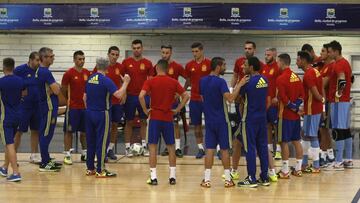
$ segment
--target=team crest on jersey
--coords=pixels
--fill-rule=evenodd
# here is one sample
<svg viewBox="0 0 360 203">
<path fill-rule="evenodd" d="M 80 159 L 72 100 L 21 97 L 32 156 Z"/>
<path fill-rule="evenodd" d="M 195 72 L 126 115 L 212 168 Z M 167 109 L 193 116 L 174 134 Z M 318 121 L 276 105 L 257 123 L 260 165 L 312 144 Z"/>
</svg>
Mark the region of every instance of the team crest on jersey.
<svg viewBox="0 0 360 203">
<path fill-rule="evenodd" d="M 83 75 L 84 80 L 87 81 L 88 80 L 88 76 L 87 75 Z"/>
<path fill-rule="evenodd" d="M 169 75 L 173 75 L 174 74 L 174 70 L 171 66 L 168 72 Z"/>
<path fill-rule="evenodd" d="M 115 74 L 118 75 L 120 74 L 120 72 L 118 68 L 115 69 Z"/>
<path fill-rule="evenodd" d="M 271 75 L 273 75 L 274 71 L 274 69 L 272 68 L 269 73 Z"/>
<path fill-rule="evenodd" d="M 204 73 L 207 69 L 206 65 L 202 65 L 201 71 L 202 70 Z"/>
<path fill-rule="evenodd" d="M 291 76 L 290 77 L 290 82 L 295 82 L 300 81 L 299 77 L 294 73 L 292 72 Z"/>
<path fill-rule="evenodd" d="M 263 88 L 268 87 L 268 85 L 266 81 L 261 77 L 258 82 L 256 86 L 256 88 Z"/>
<path fill-rule="evenodd" d="M 27 77 L 31 77 L 31 74 L 28 74 Z"/>
<path fill-rule="evenodd" d="M 316 77 L 320 77 L 321 76 L 320 72 L 316 69 L 314 69 L 315 71 Z"/>
<path fill-rule="evenodd" d="M 140 65 L 140 70 L 145 70 L 145 66 L 142 62 Z"/>
<path fill-rule="evenodd" d="M 192 68 L 191 70 L 192 72 L 195 71 L 195 68 Z"/>
<path fill-rule="evenodd" d="M 131 64 L 130 63 L 129 68 L 132 68 L 134 66 Z"/>
<path fill-rule="evenodd" d="M 76 80 L 79 78 L 76 76 L 73 78 Z"/>
</svg>

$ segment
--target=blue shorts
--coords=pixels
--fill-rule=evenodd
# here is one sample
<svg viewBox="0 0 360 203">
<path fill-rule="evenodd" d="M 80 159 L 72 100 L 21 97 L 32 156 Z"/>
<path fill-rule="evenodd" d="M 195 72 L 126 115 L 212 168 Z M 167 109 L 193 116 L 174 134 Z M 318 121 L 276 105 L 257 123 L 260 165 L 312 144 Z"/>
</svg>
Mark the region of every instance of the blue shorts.
<svg viewBox="0 0 360 203">
<path fill-rule="evenodd" d="M 330 103 L 330 112 L 331 124 L 333 129 L 349 129 L 350 127 L 350 109 L 351 103 L 349 102 L 339 102 L 335 103 Z"/>
<path fill-rule="evenodd" d="M 286 142 L 297 141 L 301 139 L 301 135 L 300 134 L 301 130 L 300 119 L 299 120 L 295 120 L 279 119 L 278 124 L 278 142 Z"/>
<path fill-rule="evenodd" d="M 64 129 L 63 127 L 64 132 L 72 132 L 70 133 L 79 132 L 85 132 L 85 109 L 67 109 L 64 122 Z"/>
<path fill-rule="evenodd" d="M 273 106 L 270 106 L 268 110 L 267 111 L 267 122 L 272 124 L 276 125 L 278 121 L 278 111 L 277 107 Z"/>
<path fill-rule="evenodd" d="M 14 140 L 15 134 L 17 130 L 18 126 L 17 123 L 1 123 L 0 126 L 0 136 L 3 144 L 5 145 L 14 144 Z"/>
<path fill-rule="evenodd" d="M 124 105 L 116 104 L 117 105 L 112 105 L 111 110 L 111 121 L 117 123 L 121 122 L 121 120 L 124 116 Z"/>
<path fill-rule="evenodd" d="M 193 125 L 201 125 L 202 123 L 203 106 L 203 102 L 199 101 L 196 101 L 190 100 L 189 106 L 190 112 L 190 124 Z"/>
<path fill-rule="evenodd" d="M 315 115 L 306 115 L 304 116 L 303 125 L 304 136 L 311 137 L 317 137 L 318 135 L 319 126 L 321 115 L 322 114 L 317 114 Z"/>
<path fill-rule="evenodd" d="M 130 95 L 128 95 L 126 100 L 124 108 L 126 120 L 134 120 L 136 112 L 136 110 L 138 111 L 140 119 L 146 119 L 147 117 L 145 113 L 144 113 L 140 104 L 138 96 Z M 149 108 L 150 101 L 150 97 L 149 96 L 145 96 L 145 99 L 147 108 Z"/>
<path fill-rule="evenodd" d="M 40 116 L 39 106 L 37 105 L 33 106 L 33 108 L 26 108 L 21 105 L 20 108 L 19 113 L 20 115 L 19 126 L 18 130 L 21 132 L 27 132 L 29 127 L 30 127 L 31 130 L 39 130 L 41 115 Z"/>
<path fill-rule="evenodd" d="M 150 120 L 149 123 L 147 133 L 147 142 L 150 144 L 158 144 L 159 139 L 161 135 L 162 135 L 166 145 L 171 145 L 175 144 L 174 127 L 174 126 L 173 122 L 169 122 L 156 120 Z"/>
<path fill-rule="evenodd" d="M 205 124 L 205 145 L 207 149 L 216 149 L 217 145 L 219 145 L 222 150 L 230 149 L 232 145 L 232 141 L 231 128 L 229 123 L 225 122 L 221 123 L 209 123 Z"/>
</svg>

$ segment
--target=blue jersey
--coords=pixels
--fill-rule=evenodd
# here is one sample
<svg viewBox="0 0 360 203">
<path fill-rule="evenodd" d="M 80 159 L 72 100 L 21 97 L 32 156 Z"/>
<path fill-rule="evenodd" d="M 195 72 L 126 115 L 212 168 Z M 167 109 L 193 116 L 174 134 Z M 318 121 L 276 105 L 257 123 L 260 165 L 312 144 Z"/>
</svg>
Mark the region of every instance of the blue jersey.
<svg viewBox="0 0 360 203">
<path fill-rule="evenodd" d="M 48 68 L 46 67 L 39 67 L 36 72 L 35 76 L 37 80 L 39 91 L 39 102 L 41 111 L 43 112 L 55 110 L 58 108 L 58 96 L 54 94 L 51 93 L 50 86 L 51 85 L 56 82 L 52 74 Z"/>
<path fill-rule="evenodd" d="M 86 105 L 88 110 L 99 111 L 109 110 L 111 107 L 111 97 L 117 90 L 117 88 L 113 81 L 109 78 L 100 73 L 95 73 L 89 77 L 88 81 L 85 88 L 85 92 L 87 97 L 86 101 Z"/>
<path fill-rule="evenodd" d="M 23 81 L 20 77 L 13 75 L 8 75 L 1 78 L 0 77 L 0 81 L 1 113 L 1 124 L 18 122 L 19 118 L 19 107 L 21 100 L 22 94 L 22 90 L 24 90 L 25 86 Z"/>
<path fill-rule="evenodd" d="M 242 120 L 244 122 L 249 122 L 266 121 L 266 100 L 268 88 L 268 82 L 266 78 L 264 76 L 260 75 L 255 75 L 250 77 L 249 82 L 247 83 L 241 88 L 240 93 L 244 98 L 244 108 Z"/>
<path fill-rule="evenodd" d="M 33 69 L 28 66 L 28 64 L 24 64 L 15 68 L 14 73 L 16 75 L 22 78 L 27 85 L 27 96 L 23 97 L 22 105 L 26 108 L 31 108 L 35 105 L 38 105 L 39 101 L 39 90 L 35 76 L 36 70 Z"/>
<path fill-rule="evenodd" d="M 227 115 L 227 109 L 226 102 L 223 96 L 225 92 L 229 92 L 229 90 L 225 80 L 217 76 L 211 75 L 203 77 L 200 81 L 200 94 L 203 98 L 203 103 L 205 118 L 205 123 L 215 123 L 228 122 Z"/>
</svg>

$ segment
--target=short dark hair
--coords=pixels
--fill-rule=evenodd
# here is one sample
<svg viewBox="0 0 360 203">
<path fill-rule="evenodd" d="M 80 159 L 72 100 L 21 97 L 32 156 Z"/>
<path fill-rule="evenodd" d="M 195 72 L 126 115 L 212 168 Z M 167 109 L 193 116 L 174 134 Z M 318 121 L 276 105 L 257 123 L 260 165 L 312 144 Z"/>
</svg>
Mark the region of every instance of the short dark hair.
<svg viewBox="0 0 360 203">
<path fill-rule="evenodd" d="M 157 67 L 158 67 L 165 72 L 167 72 L 168 66 L 168 61 L 163 59 L 160 59 L 157 63 Z"/>
<path fill-rule="evenodd" d="M 116 51 L 120 52 L 120 49 L 116 46 L 111 46 L 110 48 L 109 46 L 108 53 L 108 54 L 112 52 L 110 51 Z"/>
<path fill-rule="evenodd" d="M 301 51 L 306 51 L 310 52 L 314 51 L 313 47 L 309 44 L 308 45 L 307 43 L 303 45 L 301 49 Z"/>
<path fill-rule="evenodd" d="M 290 55 L 286 53 L 283 53 L 278 56 L 279 60 L 281 60 L 285 65 L 289 66 L 291 64 L 291 60 Z"/>
<path fill-rule="evenodd" d="M 256 43 L 252 41 L 249 40 L 245 41 L 244 45 L 245 44 L 252 44 L 253 48 L 256 49 Z"/>
<path fill-rule="evenodd" d="M 142 41 L 140 39 L 136 39 L 132 41 L 132 45 L 137 44 L 141 44 L 142 47 Z"/>
<path fill-rule="evenodd" d="M 15 62 L 13 58 L 4 58 L 3 61 L 3 69 L 7 71 L 13 71 L 15 66 Z"/>
<path fill-rule="evenodd" d="M 74 60 L 78 55 L 83 56 L 85 55 L 83 51 L 79 50 L 77 51 L 75 51 L 73 55 Z"/>
<path fill-rule="evenodd" d="M 225 60 L 224 58 L 220 57 L 213 57 L 211 61 L 211 70 L 213 71 L 215 70 L 217 66 L 219 66 L 223 65 L 223 64 Z"/>
<path fill-rule="evenodd" d="M 30 53 L 29 58 L 30 60 L 34 60 L 36 56 L 39 56 L 40 57 L 39 53 L 35 51 L 34 51 Z"/>
<path fill-rule="evenodd" d="M 253 70 L 255 71 L 259 71 L 261 67 L 260 64 L 260 62 L 258 58 L 254 56 L 250 57 L 247 59 L 248 63 L 249 66 L 253 66 Z"/>
<path fill-rule="evenodd" d="M 329 49 L 331 47 L 335 52 L 335 50 L 339 51 L 339 54 L 341 54 L 342 48 L 341 44 L 337 41 L 335 39 L 333 42 L 332 40 L 329 44 Z"/>
<path fill-rule="evenodd" d="M 197 49 L 203 50 L 203 48 L 204 48 L 202 43 L 198 42 L 194 42 L 191 46 L 192 50 L 194 48 L 199 48 Z"/>
<path fill-rule="evenodd" d="M 327 51 L 329 49 L 330 45 L 329 43 L 325 43 L 327 44 L 323 44 L 323 49 L 324 47 Z"/>
<path fill-rule="evenodd" d="M 297 56 L 301 57 L 299 58 L 305 60 L 307 63 L 311 63 L 312 61 L 312 59 L 310 55 L 307 51 L 298 51 L 297 54 Z"/>
<path fill-rule="evenodd" d="M 172 45 L 168 44 L 166 45 L 161 45 L 161 49 L 165 48 L 168 49 L 172 50 Z"/>
</svg>

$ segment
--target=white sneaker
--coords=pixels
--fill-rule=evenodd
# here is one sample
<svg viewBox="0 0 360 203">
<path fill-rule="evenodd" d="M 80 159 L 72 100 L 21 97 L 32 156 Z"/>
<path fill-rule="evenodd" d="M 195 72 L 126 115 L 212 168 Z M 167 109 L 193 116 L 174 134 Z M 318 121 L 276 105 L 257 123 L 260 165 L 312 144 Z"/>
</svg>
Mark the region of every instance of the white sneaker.
<svg viewBox="0 0 360 203">
<path fill-rule="evenodd" d="M 145 148 L 144 146 L 143 155 L 143 156 L 148 157 L 149 157 L 150 153 L 149 155 L 149 151 L 146 146 Z"/>
<path fill-rule="evenodd" d="M 132 157 L 133 157 L 133 151 L 132 153 L 131 148 L 126 148 L 125 151 L 125 156 L 129 158 Z"/>
<path fill-rule="evenodd" d="M 342 163 L 332 163 L 330 164 L 326 167 L 323 169 L 326 171 L 344 171 L 344 164 Z"/>
<path fill-rule="evenodd" d="M 41 159 L 39 154 L 37 153 L 33 154 L 31 154 L 30 157 L 30 163 L 37 164 L 41 163 Z"/>
</svg>

